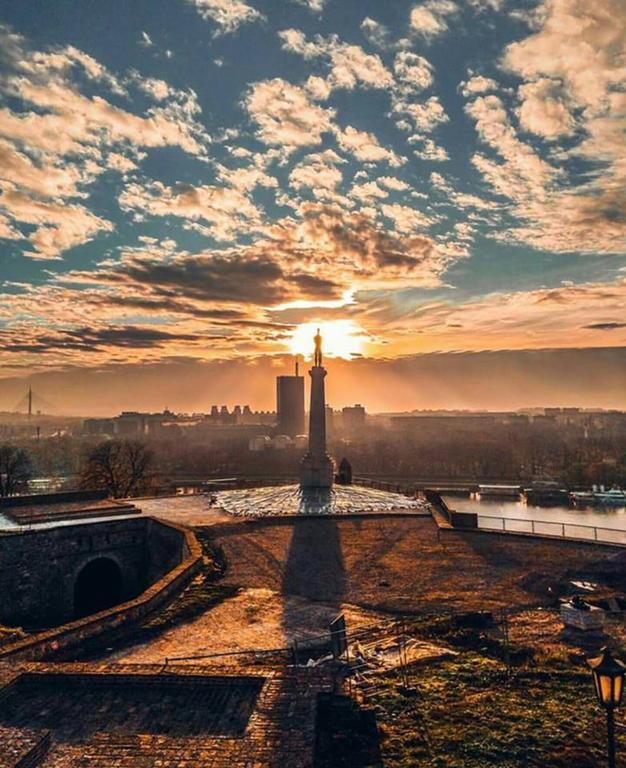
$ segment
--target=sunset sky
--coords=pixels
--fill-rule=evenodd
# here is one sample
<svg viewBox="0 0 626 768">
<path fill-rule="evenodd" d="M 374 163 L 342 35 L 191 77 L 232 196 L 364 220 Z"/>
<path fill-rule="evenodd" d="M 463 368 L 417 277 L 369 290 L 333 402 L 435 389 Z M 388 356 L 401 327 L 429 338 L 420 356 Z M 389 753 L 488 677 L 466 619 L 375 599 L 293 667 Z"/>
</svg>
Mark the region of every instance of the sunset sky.
<svg viewBox="0 0 626 768">
<path fill-rule="evenodd" d="M 310 324 L 323 323 L 329 348 L 355 362 L 341 364 L 346 383 L 351 369 L 395 381 L 380 407 L 446 406 L 413 394 L 420 359 L 473 360 L 471 352 L 520 351 L 519 366 L 533 350 L 570 348 L 568 375 L 583 374 L 594 353 L 612 366 L 604 379 L 589 380 L 565 401 L 626 407 L 626 322 L 626 0 L 182 0 L 21 0 L 0 6 L 0 351 L 0 409 L 34 375 L 63 408 L 82 380 L 96 383 L 79 410 L 101 410 L 106 377 L 116 372 L 125 392 L 105 407 L 161 405 L 183 371 L 238 365 L 276 372 L 291 351 L 305 351 Z M 183 409 L 250 394 L 231 383 L 212 393 L 169 403 Z M 523 371 L 535 390 L 511 396 L 509 406 L 541 403 L 541 365 Z M 149 390 L 131 391 L 141 366 L 156 374 Z M 484 407 L 491 403 L 455 394 L 448 402 Z M 546 385 L 544 400 L 559 401 L 559 392 Z M 400 357 L 417 366 L 398 373 Z"/>
</svg>

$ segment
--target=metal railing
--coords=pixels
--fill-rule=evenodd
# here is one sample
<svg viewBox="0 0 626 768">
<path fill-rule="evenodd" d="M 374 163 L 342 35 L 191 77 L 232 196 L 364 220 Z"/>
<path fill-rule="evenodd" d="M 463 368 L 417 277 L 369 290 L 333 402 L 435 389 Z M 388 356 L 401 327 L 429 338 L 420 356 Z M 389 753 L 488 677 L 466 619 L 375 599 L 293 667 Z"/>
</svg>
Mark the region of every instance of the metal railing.
<svg viewBox="0 0 626 768">
<path fill-rule="evenodd" d="M 376 489 L 413 497 L 422 489 L 415 483 L 393 483 L 385 481 L 357 476 L 353 476 L 353 485 L 358 485 L 364 487 Z"/>
<path fill-rule="evenodd" d="M 214 659 L 222 659 L 230 657 L 251 657 L 255 660 L 277 660 L 282 667 L 286 658 L 290 664 L 297 665 L 301 657 L 312 658 L 316 655 L 323 655 L 330 652 L 332 644 L 332 635 L 330 631 L 322 634 L 310 636 L 303 639 L 294 639 L 290 645 L 281 647 L 264 649 L 248 649 L 236 651 L 219 652 L 165 657 L 163 666 L 164 670 L 176 663 L 194 661 L 204 661 Z"/>
<path fill-rule="evenodd" d="M 626 530 L 568 522 L 536 520 L 512 518 L 478 514 L 478 529 L 501 531 L 513 533 L 522 533 L 553 538 L 563 538 L 578 539 L 586 541 L 612 544 L 626 546 Z"/>
</svg>

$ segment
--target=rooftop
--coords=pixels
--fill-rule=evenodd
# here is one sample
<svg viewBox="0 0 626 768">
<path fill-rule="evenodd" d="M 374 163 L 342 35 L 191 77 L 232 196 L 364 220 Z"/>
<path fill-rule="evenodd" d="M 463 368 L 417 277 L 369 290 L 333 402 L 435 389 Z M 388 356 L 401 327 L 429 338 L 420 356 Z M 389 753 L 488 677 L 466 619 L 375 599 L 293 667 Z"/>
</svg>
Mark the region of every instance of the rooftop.
<svg viewBox="0 0 626 768">
<path fill-rule="evenodd" d="M 0 710 L 0 738 L 11 750 L 5 765 L 37 765 L 47 768 L 75 766 L 134 768 L 139 765 L 194 768 L 243 768 L 250 765 L 281 766 L 312 764 L 317 694 L 329 687 L 323 674 L 304 670 L 237 671 L 231 674 L 205 667 L 170 668 L 165 674 L 161 666 L 65 664 L 30 664 L 5 676 L 3 704 Z M 40 753 L 39 761 L 25 762 L 37 748 Z"/>
<path fill-rule="evenodd" d="M 83 519 L 106 518 L 113 516 L 139 514 L 140 510 L 131 502 L 107 498 L 106 492 L 96 491 L 73 491 L 69 492 L 10 497 L 0 500 L 0 528 L 20 526 L 28 526 L 34 524 L 73 521 Z M 3 525 L 8 521 L 9 525 Z"/>
</svg>

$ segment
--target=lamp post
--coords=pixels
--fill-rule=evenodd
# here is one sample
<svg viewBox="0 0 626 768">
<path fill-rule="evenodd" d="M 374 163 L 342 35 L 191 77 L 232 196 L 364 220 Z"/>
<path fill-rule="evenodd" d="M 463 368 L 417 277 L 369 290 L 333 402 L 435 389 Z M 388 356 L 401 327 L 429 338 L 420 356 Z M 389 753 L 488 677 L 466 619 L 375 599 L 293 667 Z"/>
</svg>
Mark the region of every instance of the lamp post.
<svg viewBox="0 0 626 768">
<path fill-rule="evenodd" d="M 615 744 L 614 721 L 614 710 L 620 706 L 622 700 L 624 676 L 626 672 L 626 665 L 619 660 L 613 657 L 608 648 L 603 648 L 599 657 L 589 660 L 588 663 L 591 669 L 598 701 L 605 710 L 607 715 L 608 763 L 609 768 L 615 768 Z"/>
</svg>

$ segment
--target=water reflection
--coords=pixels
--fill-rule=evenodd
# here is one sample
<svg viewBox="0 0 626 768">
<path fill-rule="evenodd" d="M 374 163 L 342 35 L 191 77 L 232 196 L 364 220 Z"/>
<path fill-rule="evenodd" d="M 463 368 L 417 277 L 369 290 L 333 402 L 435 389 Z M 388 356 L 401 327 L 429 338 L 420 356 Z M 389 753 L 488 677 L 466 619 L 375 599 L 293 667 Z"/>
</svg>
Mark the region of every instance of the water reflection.
<svg viewBox="0 0 626 768">
<path fill-rule="evenodd" d="M 490 516 L 537 521 L 549 523 L 563 523 L 577 525 L 599 526 L 605 528 L 614 528 L 626 531 L 626 507 L 597 507 L 571 508 L 563 506 L 541 507 L 527 505 L 524 501 L 488 499 L 479 499 L 467 497 L 443 496 L 447 506 L 461 512 L 472 512 L 482 516 Z"/>
</svg>

